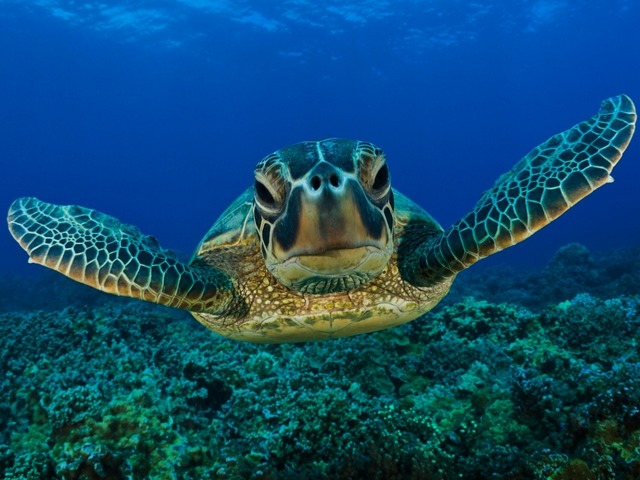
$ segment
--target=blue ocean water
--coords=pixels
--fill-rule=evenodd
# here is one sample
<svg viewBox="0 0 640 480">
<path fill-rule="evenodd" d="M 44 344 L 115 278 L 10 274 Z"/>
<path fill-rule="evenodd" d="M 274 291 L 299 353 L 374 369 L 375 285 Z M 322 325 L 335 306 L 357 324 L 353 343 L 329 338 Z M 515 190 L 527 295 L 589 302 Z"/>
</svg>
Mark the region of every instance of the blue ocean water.
<svg viewBox="0 0 640 480">
<path fill-rule="evenodd" d="M 281 147 L 304 140 L 338 136 L 373 141 L 387 152 L 393 185 L 424 207 L 446 227 L 472 207 L 483 190 L 537 144 L 595 113 L 602 99 L 621 93 L 640 100 L 640 43 L 636 33 L 640 19 L 640 4 L 630 0 L 580 2 L 565 0 L 497 2 L 427 1 L 277 2 L 208 0 L 80 2 L 57 0 L 15 1 L 0 1 L 0 183 L 0 203 L 5 209 L 16 196 L 34 196 L 59 204 L 80 204 L 104 211 L 157 237 L 164 246 L 188 255 L 221 211 L 252 182 L 252 168 L 265 155 Z M 601 189 L 548 228 L 495 260 L 516 265 L 547 260 L 562 245 L 576 241 L 596 250 L 637 244 L 640 237 L 637 215 L 640 144 L 636 138 L 614 173 L 616 182 Z M 35 272 L 7 231 L 0 236 L 0 271 L 22 274 Z"/>
<path fill-rule="evenodd" d="M 0 240 L 0 479 L 66 478 L 446 479 L 640 478 L 640 224 L 639 220 L 640 136 L 613 172 L 615 183 L 603 187 L 526 242 L 481 262 L 457 281 L 449 297 L 420 320 L 380 332 L 315 343 L 264 345 L 234 342 L 208 331 L 184 312 L 96 293 L 33 264 L 5 229 Z M 35 196 L 50 203 L 86 205 L 137 226 L 186 258 L 220 213 L 253 181 L 253 167 L 264 155 L 292 143 L 332 136 L 372 141 L 386 151 L 393 185 L 421 205 L 446 227 L 470 210 L 485 189 L 536 145 L 596 113 L 603 99 L 625 92 L 640 105 L 640 3 L 636 0 L 521 0 L 506 2 L 443 0 L 280 0 L 172 0 L 152 1 L 0 0 L 0 207 L 6 209 L 17 196 Z"/>
</svg>

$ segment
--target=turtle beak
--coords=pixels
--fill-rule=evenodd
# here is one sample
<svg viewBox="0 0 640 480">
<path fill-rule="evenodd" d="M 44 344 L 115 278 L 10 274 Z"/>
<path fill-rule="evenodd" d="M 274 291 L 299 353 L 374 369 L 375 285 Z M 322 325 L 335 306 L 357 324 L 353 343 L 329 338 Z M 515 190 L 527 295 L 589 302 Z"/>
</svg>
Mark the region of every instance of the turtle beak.
<svg viewBox="0 0 640 480">
<path fill-rule="evenodd" d="M 288 210 L 281 220 L 274 234 L 274 254 L 281 262 L 293 257 L 308 256 L 317 256 L 326 257 L 326 267 L 329 271 L 335 267 L 330 259 L 335 258 L 336 262 L 345 265 L 344 255 L 335 252 L 346 250 L 356 250 L 366 247 L 386 249 L 390 240 L 383 213 L 370 202 L 358 181 L 345 175 L 329 163 L 321 162 L 305 176 L 302 182 L 292 190 Z M 315 261 L 316 267 L 324 263 Z"/>
</svg>

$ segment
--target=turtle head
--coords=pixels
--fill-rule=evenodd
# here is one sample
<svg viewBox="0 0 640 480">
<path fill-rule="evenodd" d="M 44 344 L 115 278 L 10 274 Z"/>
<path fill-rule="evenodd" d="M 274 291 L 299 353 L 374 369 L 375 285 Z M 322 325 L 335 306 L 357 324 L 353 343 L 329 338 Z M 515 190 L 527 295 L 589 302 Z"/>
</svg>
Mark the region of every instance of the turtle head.
<svg viewBox="0 0 640 480">
<path fill-rule="evenodd" d="M 382 151 L 370 143 L 339 139 L 329 139 L 321 141 L 300 143 L 277 151 L 263 159 L 255 168 L 254 207 L 254 218 L 267 268 L 283 284 L 292 289 L 306 293 L 321 294 L 352 290 L 368 282 L 382 272 L 393 252 L 394 203 L 388 168 Z"/>
</svg>

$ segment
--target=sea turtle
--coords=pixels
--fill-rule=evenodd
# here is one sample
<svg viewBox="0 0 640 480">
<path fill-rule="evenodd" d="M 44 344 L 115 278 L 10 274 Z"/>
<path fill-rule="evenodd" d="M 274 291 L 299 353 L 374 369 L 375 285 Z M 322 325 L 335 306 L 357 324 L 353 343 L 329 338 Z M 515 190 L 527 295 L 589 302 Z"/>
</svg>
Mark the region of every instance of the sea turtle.
<svg viewBox="0 0 640 480">
<path fill-rule="evenodd" d="M 389 168 L 381 150 L 369 142 L 340 139 L 302 142 L 267 155 L 255 168 L 255 185 L 244 192 L 219 218 L 200 243 L 188 264 L 147 235 L 102 213 L 78 206 L 57 206 L 32 198 L 20 198 L 11 205 L 8 216 L 9 230 L 34 261 L 102 291 L 189 310 L 201 324 L 228 338 L 261 343 L 275 343 L 325 339 L 379 330 L 413 320 L 434 307 L 448 291 L 457 273 L 484 257 L 524 240 L 603 184 L 613 181 L 609 174 L 632 138 L 636 117 L 633 101 L 624 94 L 604 101 L 597 115 L 551 138 L 533 150 L 483 194 L 473 210 L 445 231 L 426 211 L 390 186 Z"/>
</svg>

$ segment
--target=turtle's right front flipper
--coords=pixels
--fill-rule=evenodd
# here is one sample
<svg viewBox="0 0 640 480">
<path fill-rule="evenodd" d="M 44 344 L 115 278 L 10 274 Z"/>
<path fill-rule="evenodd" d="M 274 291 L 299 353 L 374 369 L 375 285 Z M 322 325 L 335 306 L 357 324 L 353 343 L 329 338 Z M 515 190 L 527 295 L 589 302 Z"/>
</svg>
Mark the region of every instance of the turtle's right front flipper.
<svg viewBox="0 0 640 480">
<path fill-rule="evenodd" d="M 91 209 L 75 206 L 59 206 L 43 202 L 35 198 L 20 198 L 11 205 L 8 216 L 8 224 L 12 235 L 30 256 L 30 261 L 53 269 L 77 281 L 108 293 L 135 298 L 192 311 L 218 314 L 226 312 L 234 301 L 234 287 L 228 276 L 220 270 L 206 265 L 188 265 L 180 261 L 173 252 L 163 249 L 153 237 L 145 236 L 134 227 L 120 223 L 117 219 Z"/>
<path fill-rule="evenodd" d="M 582 199 L 612 179 L 610 173 L 621 157 L 633 135 L 637 116 L 633 102 L 624 94 L 604 101 L 596 115 L 551 138 L 534 149 L 508 172 L 500 177 L 491 189 L 484 193 L 473 210 L 436 238 L 417 238 L 413 243 L 413 248 L 405 248 L 402 264 L 404 275 L 417 285 L 424 286 L 432 285 L 470 266 L 480 259 L 520 242 L 557 218 Z"/>
</svg>

